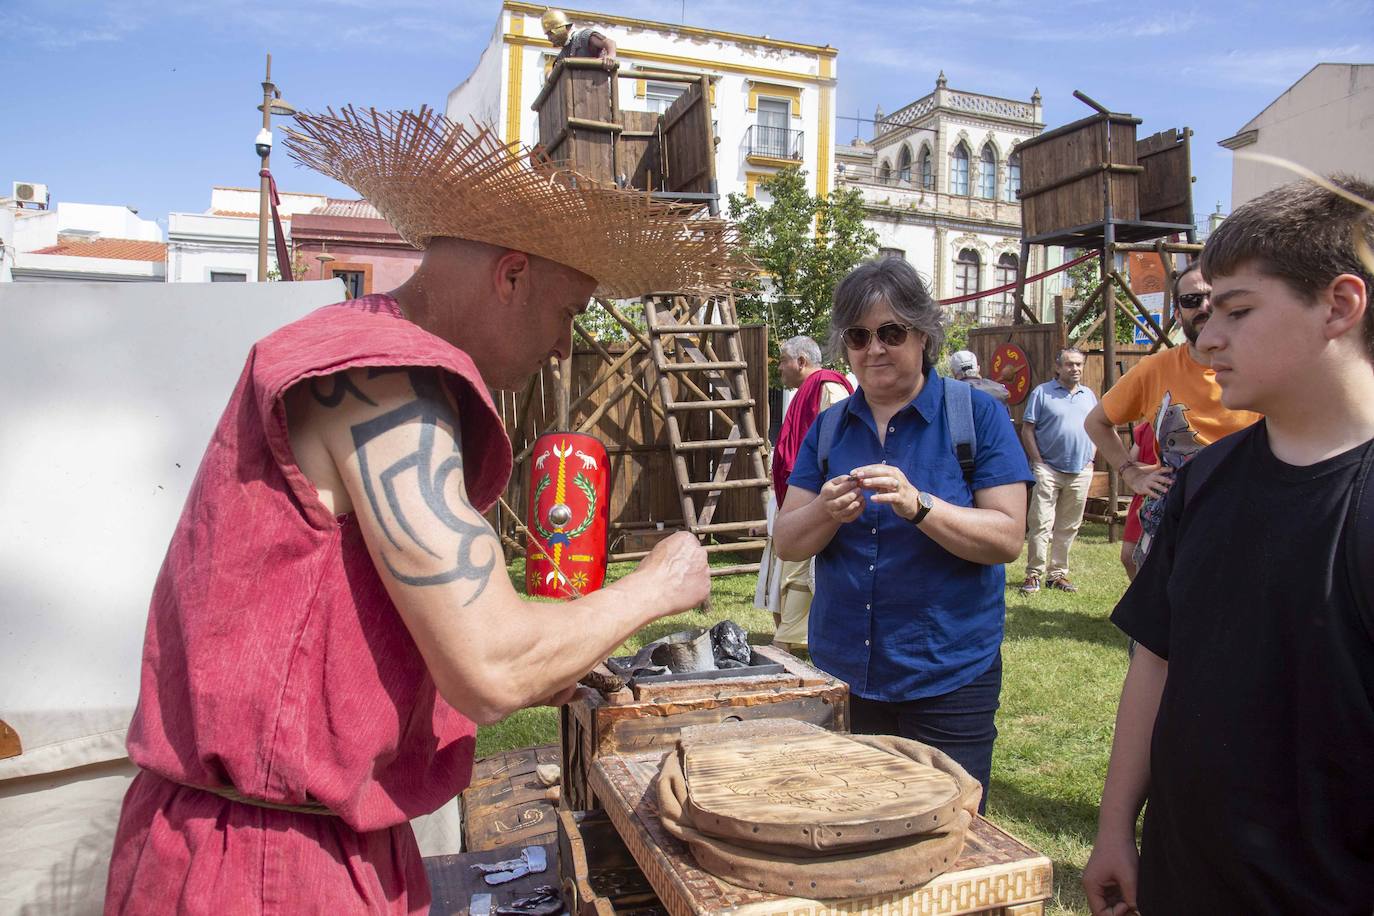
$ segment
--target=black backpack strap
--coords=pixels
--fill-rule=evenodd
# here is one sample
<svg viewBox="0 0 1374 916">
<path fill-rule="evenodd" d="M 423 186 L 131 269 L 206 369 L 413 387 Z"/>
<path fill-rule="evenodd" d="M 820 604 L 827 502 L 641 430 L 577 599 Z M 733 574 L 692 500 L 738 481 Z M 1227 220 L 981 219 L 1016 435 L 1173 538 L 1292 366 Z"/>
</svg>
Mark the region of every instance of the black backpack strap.
<svg viewBox="0 0 1374 916">
<path fill-rule="evenodd" d="M 1247 428 L 1222 438 L 1201 450 L 1188 464 L 1183 496 L 1185 511 L 1200 489 L 1242 440 L 1249 435 L 1253 427 Z"/>
<path fill-rule="evenodd" d="M 817 445 L 817 458 L 821 473 L 822 485 L 829 480 L 829 455 L 844 413 L 843 404 L 836 404 L 822 412 L 819 419 L 820 426 Z"/>
<path fill-rule="evenodd" d="M 966 382 L 947 378 L 943 380 L 944 390 L 944 405 L 952 442 L 965 482 L 971 490 L 976 467 L 976 434 L 972 411 L 972 387 Z"/>
</svg>

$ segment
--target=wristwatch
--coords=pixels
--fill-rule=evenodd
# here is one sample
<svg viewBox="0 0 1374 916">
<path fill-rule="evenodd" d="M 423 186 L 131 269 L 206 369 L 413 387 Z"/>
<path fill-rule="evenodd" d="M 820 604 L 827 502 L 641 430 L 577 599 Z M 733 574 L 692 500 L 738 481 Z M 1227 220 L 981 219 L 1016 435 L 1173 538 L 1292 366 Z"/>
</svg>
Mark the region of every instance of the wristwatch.
<svg viewBox="0 0 1374 916">
<path fill-rule="evenodd" d="M 934 500 L 932 495 L 918 489 L 917 492 L 918 509 L 915 515 L 911 519 L 912 524 L 919 525 L 933 508 Z"/>
</svg>

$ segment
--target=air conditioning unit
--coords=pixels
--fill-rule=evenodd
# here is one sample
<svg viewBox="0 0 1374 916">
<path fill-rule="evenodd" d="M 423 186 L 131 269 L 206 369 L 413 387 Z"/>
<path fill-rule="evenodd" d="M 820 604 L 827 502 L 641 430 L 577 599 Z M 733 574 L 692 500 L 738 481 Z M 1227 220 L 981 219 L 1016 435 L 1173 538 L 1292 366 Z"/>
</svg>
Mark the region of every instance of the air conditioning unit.
<svg viewBox="0 0 1374 916">
<path fill-rule="evenodd" d="M 29 182 L 14 182 L 12 188 L 12 198 L 22 207 L 33 207 L 46 210 L 49 205 L 49 193 L 47 185 Z"/>
</svg>

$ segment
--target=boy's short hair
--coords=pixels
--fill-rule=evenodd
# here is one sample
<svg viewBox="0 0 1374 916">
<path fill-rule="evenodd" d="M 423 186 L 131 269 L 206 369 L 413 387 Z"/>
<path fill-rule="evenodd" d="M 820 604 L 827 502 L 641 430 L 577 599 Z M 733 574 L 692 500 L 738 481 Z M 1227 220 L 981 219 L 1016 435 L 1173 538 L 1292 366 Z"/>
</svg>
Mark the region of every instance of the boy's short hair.
<svg viewBox="0 0 1374 916">
<path fill-rule="evenodd" d="M 1374 297 L 1374 192 L 1373 184 L 1353 176 L 1337 174 L 1329 178 L 1334 185 L 1368 202 L 1363 206 L 1305 179 L 1273 189 L 1236 209 L 1209 237 L 1200 258 L 1204 278 L 1210 283 L 1217 276 L 1230 275 L 1252 260 L 1259 271 L 1282 280 L 1296 293 L 1310 302 L 1338 276 L 1346 273 L 1362 278 L 1369 296 Z M 1364 341 L 1368 355 L 1374 356 L 1374 307 L 1367 307 L 1364 319 Z"/>
</svg>

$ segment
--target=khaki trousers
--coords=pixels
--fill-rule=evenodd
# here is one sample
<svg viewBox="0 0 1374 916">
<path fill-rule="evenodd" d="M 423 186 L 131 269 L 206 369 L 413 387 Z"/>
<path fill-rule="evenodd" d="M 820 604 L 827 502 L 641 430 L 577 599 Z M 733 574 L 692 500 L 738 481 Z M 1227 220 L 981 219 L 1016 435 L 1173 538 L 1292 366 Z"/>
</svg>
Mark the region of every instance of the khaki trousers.
<svg viewBox="0 0 1374 916">
<path fill-rule="evenodd" d="M 800 646 L 807 646 L 809 614 L 813 593 L 811 566 L 811 560 L 797 561 L 782 561 L 779 609 L 781 619 L 774 636 L 774 642 Z"/>
<path fill-rule="evenodd" d="M 1091 468 L 1075 473 L 1060 472 L 1043 463 L 1038 463 L 1032 468 L 1035 479 L 1028 519 L 1028 556 L 1026 576 L 1046 577 L 1046 545 L 1050 541 L 1048 579 L 1067 576 L 1070 548 L 1081 524 L 1093 475 Z"/>
</svg>

